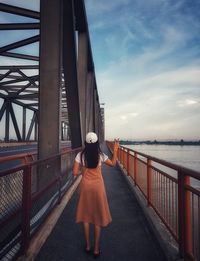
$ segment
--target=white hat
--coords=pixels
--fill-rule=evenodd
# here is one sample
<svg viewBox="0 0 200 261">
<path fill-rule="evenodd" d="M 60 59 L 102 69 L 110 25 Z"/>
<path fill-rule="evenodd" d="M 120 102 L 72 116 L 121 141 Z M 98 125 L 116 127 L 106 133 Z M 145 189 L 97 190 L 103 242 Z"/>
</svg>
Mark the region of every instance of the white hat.
<svg viewBox="0 0 200 261">
<path fill-rule="evenodd" d="M 86 139 L 86 143 L 96 143 L 98 139 L 97 135 L 95 135 L 97 134 L 93 132 L 89 132 L 88 134 L 87 132 Z"/>
</svg>

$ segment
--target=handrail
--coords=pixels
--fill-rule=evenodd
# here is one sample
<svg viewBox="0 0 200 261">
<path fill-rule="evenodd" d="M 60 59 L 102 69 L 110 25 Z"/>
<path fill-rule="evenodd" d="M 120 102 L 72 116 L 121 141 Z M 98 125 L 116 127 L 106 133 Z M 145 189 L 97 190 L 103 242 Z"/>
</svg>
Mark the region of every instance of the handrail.
<svg viewBox="0 0 200 261">
<path fill-rule="evenodd" d="M 162 159 L 157 158 L 150 155 L 139 152 L 132 149 L 130 149 L 124 146 L 119 146 L 123 149 L 128 150 L 131 152 L 137 153 L 139 155 L 149 159 L 155 162 L 166 166 L 167 167 L 171 168 L 177 171 L 180 171 L 180 169 L 182 173 L 187 175 L 189 174 L 190 176 L 200 180 L 200 172 L 184 167 L 180 165 L 169 162 Z"/>
<path fill-rule="evenodd" d="M 32 152 L 22 153 L 14 155 L 6 156 L 2 156 L 0 159 L 0 163 L 3 163 L 14 160 L 26 159 L 24 158 L 29 157 L 36 156 L 37 154 L 37 153 L 34 149 Z M 67 148 L 62 148 L 61 152 L 59 153 L 63 154 L 70 150 L 70 151 L 73 149 Z"/>
<path fill-rule="evenodd" d="M 27 162 L 6 170 L 0 172 L 0 231 L 1 237 L 0 260 L 6 257 L 6 261 L 15 258 L 20 254 L 25 253 L 29 245 L 30 240 L 56 205 L 58 204 L 65 193 L 77 179 L 72 177 L 72 166 L 76 153 L 82 149 L 80 147 L 75 149 L 71 149 L 63 150 L 59 153 L 43 159 Z M 38 180 L 44 171 L 53 174 L 44 184 L 46 184 L 37 188 L 38 184 Z M 48 164 L 52 168 L 47 168 Z"/>
<path fill-rule="evenodd" d="M 24 159 L 25 157 L 29 157 L 34 155 L 38 155 L 37 154 L 34 150 L 33 152 L 25 153 L 18 154 L 14 155 L 6 156 L 2 156 L 0 159 L 0 163 L 2 163 L 14 160 Z"/>
<path fill-rule="evenodd" d="M 180 255 L 186 260 L 196 260 L 200 261 L 200 254 L 199 250 L 200 242 L 200 191 L 192 184 L 196 182 L 199 186 L 200 182 L 200 172 L 186 168 L 181 166 L 134 150 L 123 146 L 120 146 L 118 153 L 118 161 L 124 169 L 127 176 L 133 179 L 135 185 L 142 193 L 147 203 L 147 206 L 153 208 L 155 212 L 164 224 L 173 237 L 177 241 Z M 176 177 L 171 176 L 171 174 L 166 172 L 162 167 L 167 167 L 168 170 L 171 169 L 176 172 Z M 112 153 L 113 147 L 113 142 L 106 142 Z M 159 166 L 153 166 L 154 163 L 159 163 Z M 193 183 L 190 183 L 190 178 L 193 178 Z M 146 159 L 141 159 L 137 156 L 140 156 Z"/>
</svg>

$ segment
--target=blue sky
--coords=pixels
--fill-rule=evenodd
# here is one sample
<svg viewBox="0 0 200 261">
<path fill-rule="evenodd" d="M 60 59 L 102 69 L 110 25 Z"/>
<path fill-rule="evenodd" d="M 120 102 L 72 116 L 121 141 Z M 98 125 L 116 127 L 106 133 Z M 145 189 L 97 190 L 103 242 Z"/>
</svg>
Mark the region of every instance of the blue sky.
<svg viewBox="0 0 200 261">
<path fill-rule="evenodd" d="M 125 139 L 200 139 L 200 37 L 200 0 L 109 0 L 85 0 L 93 55 L 100 101 L 105 104 L 106 134 L 107 139 L 117 137 Z M 9 0 L 1 0 L 1 2 L 39 10 L 39 1 Z M 15 19 L 13 15 L 9 16 L 0 12 L 0 22 L 8 22 Z M 1 46 L 11 39 L 7 31 L 7 37 L 1 37 Z M 38 45 L 31 45 L 31 52 L 37 56 Z M 25 36 L 29 37 L 38 33 L 37 30 L 33 33 L 21 31 Z M 22 39 L 18 32 L 13 32 L 11 38 Z M 3 63 L 9 63 L 8 58 L 4 58 Z M 26 48 L 29 54 L 30 48 Z"/>
<path fill-rule="evenodd" d="M 115 137 L 137 139 L 200 139 L 200 133 L 200 98 L 200 28 L 200 1 L 168 0 L 120 0 L 110 1 L 86 0 L 86 7 L 88 16 L 89 28 L 95 65 L 99 93 L 101 101 L 105 102 L 106 120 L 106 134 L 109 139 Z"/>
</svg>

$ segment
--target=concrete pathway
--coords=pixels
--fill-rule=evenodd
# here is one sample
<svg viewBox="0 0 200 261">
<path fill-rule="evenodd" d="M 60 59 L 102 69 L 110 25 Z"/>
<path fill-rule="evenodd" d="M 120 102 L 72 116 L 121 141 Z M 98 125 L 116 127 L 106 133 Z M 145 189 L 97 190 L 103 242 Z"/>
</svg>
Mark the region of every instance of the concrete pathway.
<svg viewBox="0 0 200 261">
<path fill-rule="evenodd" d="M 126 181 L 118 167 L 113 168 L 103 165 L 103 175 L 107 192 L 108 200 L 113 221 L 107 227 L 102 229 L 101 240 L 101 254 L 97 260 L 112 261 L 162 261 L 166 260 L 162 251 L 156 239 L 152 233 L 149 227 L 141 209 L 136 199 L 130 189 Z M 77 261 L 94 260 L 93 256 L 84 252 L 84 248 L 85 242 L 81 224 L 75 224 L 75 214 L 78 195 L 78 190 L 72 198 L 60 217 L 52 233 L 46 241 L 36 259 L 36 261 Z M 112 157 L 105 145 L 102 150 L 110 157 Z M 93 228 L 91 225 L 91 232 L 92 244 L 93 242 Z"/>
</svg>

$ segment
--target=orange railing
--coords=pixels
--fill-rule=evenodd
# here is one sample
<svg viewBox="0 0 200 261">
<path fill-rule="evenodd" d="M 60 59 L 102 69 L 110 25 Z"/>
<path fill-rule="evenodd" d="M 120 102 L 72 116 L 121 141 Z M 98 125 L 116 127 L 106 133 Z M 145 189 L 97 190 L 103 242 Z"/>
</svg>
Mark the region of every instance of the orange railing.
<svg viewBox="0 0 200 261">
<path fill-rule="evenodd" d="M 56 205 L 75 180 L 71 171 L 75 156 L 80 149 L 72 150 L 68 149 L 59 154 L 42 160 L 32 161 L 27 163 L 22 155 L 18 158 L 23 160 L 23 163 L 14 168 L 5 170 L 0 172 L 0 260 L 8 260 L 15 259 L 20 254 L 25 253 L 29 245 L 31 239 L 52 210 Z"/>
<path fill-rule="evenodd" d="M 153 208 L 156 213 L 160 218 L 174 238 L 178 243 L 180 255 L 186 260 L 200 260 L 200 181 L 200 172 L 194 171 L 175 164 L 170 163 L 165 161 L 133 150 L 126 147 L 120 146 L 118 153 L 118 160 L 126 172 L 126 174 L 132 178 L 135 184 L 143 194 L 148 206 Z M 113 143 L 107 142 L 108 147 L 112 150 L 113 148 Z"/>
<path fill-rule="evenodd" d="M 16 165 L 18 165 L 28 163 L 34 160 L 37 160 L 37 153 L 34 149 L 32 152 L 22 153 L 17 154 L 8 156 L 1 156 L 0 159 L 0 164 L 9 163 L 14 162 L 12 161 L 16 161 Z M 62 148 L 61 151 L 63 153 L 68 151 L 71 149 L 68 147 L 64 147 L 66 148 Z"/>
</svg>

